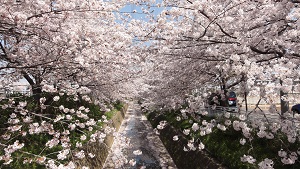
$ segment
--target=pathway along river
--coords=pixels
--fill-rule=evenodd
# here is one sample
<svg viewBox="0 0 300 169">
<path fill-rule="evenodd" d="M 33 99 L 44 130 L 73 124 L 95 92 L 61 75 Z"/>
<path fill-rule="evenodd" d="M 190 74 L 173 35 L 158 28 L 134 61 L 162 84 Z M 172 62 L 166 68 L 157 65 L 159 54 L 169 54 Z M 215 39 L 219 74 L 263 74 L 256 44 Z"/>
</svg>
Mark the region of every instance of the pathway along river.
<svg viewBox="0 0 300 169">
<path fill-rule="evenodd" d="M 141 113 L 139 105 L 131 102 L 127 113 L 123 121 L 116 138 L 112 146 L 111 152 L 108 157 L 104 165 L 104 169 L 112 169 L 116 168 L 125 169 L 175 169 L 177 168 L 158 136 L 153 132 L 153 129 L 149 121 L 147 121 L 146 117 Z M 126 160 L 130 161 L 133 163 L 127 162 L 126 164 Z M 135 163 L 136 161 L 135 165 L 131 165 Z"/>
</svg>

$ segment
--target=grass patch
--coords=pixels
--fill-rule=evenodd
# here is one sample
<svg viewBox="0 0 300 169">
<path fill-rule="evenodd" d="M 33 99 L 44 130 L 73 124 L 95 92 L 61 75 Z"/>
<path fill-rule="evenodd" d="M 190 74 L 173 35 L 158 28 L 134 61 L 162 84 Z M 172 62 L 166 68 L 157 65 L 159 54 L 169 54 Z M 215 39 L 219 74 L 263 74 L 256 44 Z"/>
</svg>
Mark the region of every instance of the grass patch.
<svg viewBox="0 0 300 169">
<path fill-rule="evenodd" d="M 107 119 L 111 119 L 119 110 L 118 109 L 114 109 L 110 111 L 104 113 L 107 117 Z"/>
</svg>

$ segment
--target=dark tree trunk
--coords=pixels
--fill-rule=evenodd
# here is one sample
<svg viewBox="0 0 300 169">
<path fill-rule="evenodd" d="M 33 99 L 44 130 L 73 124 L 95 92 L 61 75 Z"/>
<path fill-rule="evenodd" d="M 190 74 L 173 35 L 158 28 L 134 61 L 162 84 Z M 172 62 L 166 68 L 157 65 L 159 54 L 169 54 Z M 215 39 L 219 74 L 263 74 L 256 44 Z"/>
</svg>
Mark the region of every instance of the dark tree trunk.
<svg viewBox="0 0 300 169">
<path fill-rule="evenodd" d="M 37 77 L 35 77 L 35 82 L 32 77 L 28 75 L 28 73 L 24 71 L 22 71 L 22 73 L 24 77 L 30 85 L 32 89 L 32 93 L 33 97 L 37 103 L 39 103 L 39 99 L 40 101 L 42 91 L 41 86 L 41 78 Z"/>
<path fill-rule="evenodd" d="M 289 109 L 289 102 L 287 101 L 282 100 L 282 97 L 286 95 L 288 93 L 284 93 L 281 89 L 280 92 L 280 100 L 281 110 L 281 114 L 282 114 L 288 111 Z M 282 81 L 280 78 L 280 83 L 282 87 Z"/>
<path fill-rule="evenodd" d="M 229 105 L 228 102 L 228 98 L 227 93 L 228 91 L 226 87 L 226 81 L 223 77 L 222 79 L 221 84 L 221 90 L 225 91 L 224 92 L 225 98 L 221 100 L 221 106 L 226 107 L 230 106 Z"/>
</svg>

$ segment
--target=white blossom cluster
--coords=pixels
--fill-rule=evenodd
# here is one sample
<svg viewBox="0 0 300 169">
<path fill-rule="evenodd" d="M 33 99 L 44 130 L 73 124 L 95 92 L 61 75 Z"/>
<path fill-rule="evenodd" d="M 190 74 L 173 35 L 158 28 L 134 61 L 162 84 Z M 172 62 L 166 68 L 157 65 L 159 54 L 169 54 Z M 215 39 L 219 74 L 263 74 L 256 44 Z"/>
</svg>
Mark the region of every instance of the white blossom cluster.
<svg viewBox="0 0 300 169">
<path fill-rule="evenodd" d="M 50 104 L 46 104 L 48 98 L 44 97 L 40 98 L 40 104 L 45 103 L 46 108 L 52 108 L 52 110 L 56 111 L 56 116 L 47 114 L 39 113 L 33 111 L 27 108 L 28 103 L 24 102 L 19 102 L 19 103 L 12 98 L 8 101 L 6 106 L 2 106 L 3 110 L 12 112 L 9 116 L 5 131 L 0 138 L 0 143 L 4 148 L 0 159 L 4 165 L 8 165 L 15 161 L 13 154 L 17 152 L 23 154 L 24 158 L 20 158 L 19 160 L 23 160 L 23 164 L 35 162 L 46 166 L 49 168 L 76 168 L 76 165 L 73 160 L 87 158 L 94 158 L 95 154 L 83 150 L 82 148 L 85 144 L 94 142 L 103 143 L 107 135 L 114 135 L 115 129 L 110 126 L 103 128 L 98 125 L 101 123 L 108 123 L 109 121 L 105 115 L 97 115 L 101 118 L 97 121 L 89 115 L 90 110 L 88 107 L 82 106 L 75 106 L 71 109 L 70 109 L 63 105 L 57 106 L 52 105 L 60 100 L 60 96 L 56 95 L 51 98 L 53 100 Z M 33 137 L 44 137 L 49 139 L 41 146 L 48 150 L 46 154 L 42 148 L 38 155 L 22 150 L 23 148 L 31 145 L 31 142 L 26 141 L 26 137 L 30 138 Z M 75 145 L 73 145 L 75 137 L 71 136 L 76 133 L 82 133 L 76 137 L 78 139 Z M 59 147 L 60 151 L 52 152 L 50 151 L 56 149 Z M 51 154 L 57 154 L 54 156 L 48 156 Z M 18 140 L 18 139 L 21 135 L 22 139 Z M 17 113 L 19 112 L 27 112 L 25 113 Z M 94 112 L 98 114 L 102 112 Z"/>
</svg>

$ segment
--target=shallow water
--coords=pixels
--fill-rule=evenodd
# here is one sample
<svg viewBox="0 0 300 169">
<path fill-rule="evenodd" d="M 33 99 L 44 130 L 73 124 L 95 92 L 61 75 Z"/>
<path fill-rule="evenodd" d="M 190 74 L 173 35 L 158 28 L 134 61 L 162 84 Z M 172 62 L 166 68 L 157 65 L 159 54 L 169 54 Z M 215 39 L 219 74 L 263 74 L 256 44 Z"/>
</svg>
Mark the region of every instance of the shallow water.
<svg viewBox="0 0 300 169">
<path fill-rule="evenodd" d="M 108 157 L 104 166 L 105 169 L 112 168 L 140 169 L 176 169 L 176 166 L 159 138 L 153 131 L 151 124 L 147 120 L 145 116 L 141 114 L 138 104 L 130 103 L 128 111 L 122 124 L 119 130 L 119 136 L 115 140 L 112 146 L 112 150 Z M 126 162 L 126 158 L 129 162 L 129 160 L 134 159 L 136 164 L 133 166 Z M 132 152 L 137 150 L 143 151 L 141 155 L 136 155 Z M 127 140 L 130 139 L 130 144 L 124 144 L 124 140 Z"/>
</svg>

